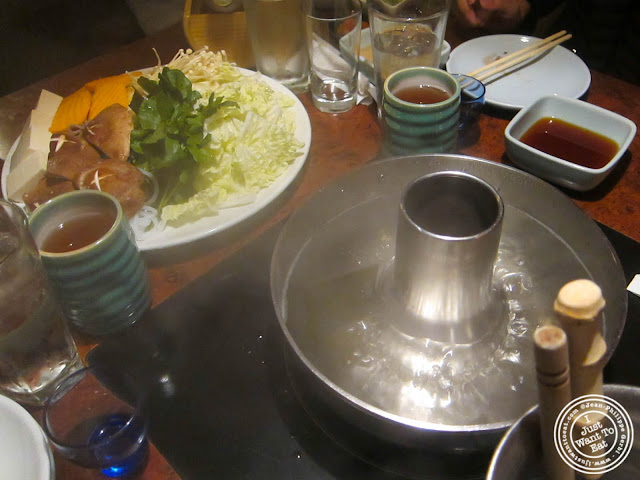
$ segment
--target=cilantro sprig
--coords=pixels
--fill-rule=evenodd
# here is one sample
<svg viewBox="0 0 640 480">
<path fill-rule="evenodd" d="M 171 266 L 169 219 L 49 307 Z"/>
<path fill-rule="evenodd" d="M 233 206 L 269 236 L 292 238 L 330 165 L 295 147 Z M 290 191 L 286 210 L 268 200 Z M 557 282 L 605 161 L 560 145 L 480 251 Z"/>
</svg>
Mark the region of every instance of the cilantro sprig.
<svg viewBox="0 0 640 480">
<path fill-rule="evenodd" d="M 157 207 L 160 209 L 169 204 L 182 203 L 195 193 L 193 185 L 197 170 L 198 163 L 210 161 L 211 153 L 208 147 L 210 136 L 204 129 L 205 121 L 222 107 L 238 106 L 235 102 L 226 101 L 221 97 L 217 97 L 212 93 L 207 101 L 196 107 L 196 103 L 202 98 L 201 94 L 194 90 L 191 82 L 182 71 L 164 67 L 156 81 L 143 77 L 138 78 L 138 83 L 146 93 L 146 97 L 137 94 L 132 103 L 132 108 L 136 114 L 134 121 L 134 128 L 130 135 L 132 163 L 154 174 L 159 183 L 160 195 Z"/>
</svg>

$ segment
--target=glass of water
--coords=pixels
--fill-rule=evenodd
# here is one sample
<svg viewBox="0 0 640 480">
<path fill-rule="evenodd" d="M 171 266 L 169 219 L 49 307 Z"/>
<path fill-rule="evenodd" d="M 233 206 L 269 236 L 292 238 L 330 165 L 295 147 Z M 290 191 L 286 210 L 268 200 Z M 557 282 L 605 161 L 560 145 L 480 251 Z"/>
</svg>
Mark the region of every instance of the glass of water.
<svg viewBox="0 0 640 480">
<path fill-rule="evenodd" d="M 57 381 L 82 367 L 82 362 L 67 324 L 52 289 L 40 258 L 38 249 L 29 231 L 26 214 L 16 206 L 0 198 L 0 393 L 13 399 L 22 404 L 40 406 L 48 399 Z"/>
<path fill-rule="evenodd" d="M 322 112 L 333 113 L 340 113 L 348 111 L 356 104 L 358 89 L 358 68 L 362 15 L 361 0 L 337 0 L 330 2 L 319 0 L 307 0 L 302 4 L 305 13 L 306 43 L 309 54 L 310 66 L 310 88 L 314 105 Z"/>
<path fill-rule="evenodd" d="M 374 70 L 379 105 L 382 98 L 384 81 L 392 73 L 398 70 L 415 66 L 438 67 L 450 8 L 450 0 L 423 0 L 392 2 L 381 0 L 369 0 L 368 5 L 368 18 L 370 23 Z"/>
<path fill-rule="evenodd" d="M 46 435 L 57 451 L 70 461 L 87 468 L 100 469 L 103 474 L 109 477 L 119 477 L 133 475 L 142 471 L 148 462 L 149 447 L 146 435 L 146 422 L 143 414 L 144 394 L 135 394 L 133 400 L 126 402 L 106 387 L 100 380 L 104 375 L 98 367 L 92 366 L 80 370 L 58 384 L 52 396 L 45 406 L 43 424 Z"/>
<path fill-rule="evenodd" d="M 247 27 L 257 71 L 279 82 L 295 93 L 301 93 L 308 90 L 308 57 L 304 41 L 304 28 L 301 7 L 301 0 L 242 0 L 247 22 Z"/>
</svg>

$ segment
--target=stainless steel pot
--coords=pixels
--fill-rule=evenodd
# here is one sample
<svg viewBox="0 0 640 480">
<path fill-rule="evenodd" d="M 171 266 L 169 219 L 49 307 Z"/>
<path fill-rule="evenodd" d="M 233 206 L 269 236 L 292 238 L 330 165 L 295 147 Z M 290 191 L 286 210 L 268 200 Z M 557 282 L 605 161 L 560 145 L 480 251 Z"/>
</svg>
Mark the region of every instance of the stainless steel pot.
<svg viewBox="0 0 640 480">
<path fill-rule="evenodd" d="M 540 441 L 540 427 L 537 405 L 525 414 L 507 431 L 495 450 L 486 478 L 488 480 L 509 480 L 516 479 L 527 480 L 544 479 L 542 451 Z M 628 414 L 633 425 L 636 437 L 640 432 L 640 388 L 626 385 L 604 385 L 604 392 L 606 396 L 615 400 L 623 407 Z M 614 469 L 603 477 L 609 480 L 626 480 L 640 478 L 640 442 L 636 440 L 630 452 L 618 467 Z"/>
<path fill-rule="evenodd" d="M 616 347 L 624 325 L 627 303 L 624 276 L 615 252 L 596 224 L 558 190 L 535 177 L 508 166 L 461 155 L 422 155 L 394 158 L 370 164 L 326 186 L 290 217 L 281 233 L 273 254 L 271 274 L 272 297 L 282 330 L 300 364 L 327 395 L 338 412 L 374 434 L 405 444 L 464 450 L 493 447 L 505 430 L 537 401 L 531 336 L 537 325 L 554 319 L 553 300 L 560 286 L 577 277 L 589 277 L 601 286 L 608 305 L 605 310 L 605 336 L 610 356 Z M 398 253 L 404 243 L 397 235 L 403 194 L 411 183 L 426 175 L 447 171 L 475 177 L 496 191 L 504 204 L 502 232 L 493 272 L 491 305 L 495 323 L 486 325 L 467 338 L 419 333 L 401 327 L 412 312 L 396 280 Z M 433 275 L 433 290 L 442 286 Z"/>
</svg>

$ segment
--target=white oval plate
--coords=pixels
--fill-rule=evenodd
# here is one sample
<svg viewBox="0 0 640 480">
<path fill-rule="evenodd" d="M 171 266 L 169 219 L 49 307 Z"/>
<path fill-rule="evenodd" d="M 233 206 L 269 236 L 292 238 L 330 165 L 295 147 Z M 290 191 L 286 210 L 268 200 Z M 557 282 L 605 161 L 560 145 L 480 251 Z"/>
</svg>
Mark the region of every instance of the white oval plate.
<svg viewBox="0 0 640 480">
<path fill-rule="evenodd" d="M 141 251 L 154 251 L 186 244 L 193 242 L 223 231 L 235 225 L 257 213 L 278 197 L 295 179 L 306 162 L 311 142 L 311 125 L 308 113 L 296 95 L 278 82 L 260 74 L 259 78 L 275 90 L 283 93 L 295 101 L 293 108 L 296 127 L 295 136 L 303 145 L 301 153 L 282 175 L 275 180 L 270 186 L 258 192 L 256 199 L 250 204 L 234 207 L 220 209 L 215 215 L 204 217 L 192 222 L 176 227 L 167 226 L 162 232 L 144 239 L 136 241 Z M 242 69 L 248 74 L 256 75 L 256 72 Z"/>
<path fill-rule="evenodd" d="M 546 54 L 523 67 L 510 69 L 502 76 L 485 81 L 486 89 L 485 102 L 493 106 L 513 110 L 518 110 L 531 104 L 543 96 L 556 95 L 572 98 L 579 98 L 586 93 L 590 85 L 591 75 L 587 66 L 579 57 L 563 46 L 559 45 Z M 446 65 L 447 70 L 452 73 L 466 73 L 477 69 L 500 57 L 504 56 L 526 47 L 540 38 L 511 34 L 501 34 L 478 37 L 463 43 L 452 51 Z"/>
<path fill-rule="evenodd" d="M 241 69 L 246 75 L 256 75 L 275 90 L 280 92 L 291 98 L 294 102 L 293 109 L 296 127 L 295 136 L 303 145 L 300 156 L 268 187 L 258 192 L 255 201 L 249 204 L 240 206 L 220 209 L 217 214 L 201 218 L 195 221 L 176 227 L 167 226 L 162 232 L 137 240 L 138 248 L 142 251 L 155 251 L 190 243 L 223 231 L 239 223 L 260 211 L 279 196 L 295 179 L 305 163 L 311 145 L 311 123 L 305 108 L 295 94 L 275 80 L 249 70 Z M 6 199 L 5 183 L 10 167 L 12 148 L 2 171 L 2 187 L 3 195 Z"/>
<path fill-rule="evenodd" d="M 16 402 L 0 394 L 0 479 L 15 480 L 54 480 L 54 464 L 50 448 L 44 433 L 34 418 L 21 406 Z"/>
</svg>

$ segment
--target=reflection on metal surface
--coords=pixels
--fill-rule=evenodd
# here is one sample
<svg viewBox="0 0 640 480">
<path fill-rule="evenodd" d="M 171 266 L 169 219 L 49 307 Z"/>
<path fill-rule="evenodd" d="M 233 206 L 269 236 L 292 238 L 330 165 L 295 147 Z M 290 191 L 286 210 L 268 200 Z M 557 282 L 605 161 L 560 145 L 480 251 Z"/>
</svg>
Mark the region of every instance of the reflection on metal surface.
<svg viewBox="0 0 640 480">
<path fill-rule="evenodd" d="M 488 480 L 509 480 L 513 479 L 532 480 L 543 480 L 547 477 L 541 468 L 543 464 L 540 442 L 540 433 L 539 412 L 537 406 L 522 416 L 506 433 L 495 450 L 486 478 Z M 630 416 L 636 433 L 640 427 L 640 388 L 633 386 L 609 384 L 604 386 L 604 395 L 617 401 L 626 411 Z M 630 454 L 618 467 L 606 474 L 606 480 L 625 480 L 633 478 L 640 478 L 640 443 L 635 442 Z"/>
<path fill-rule="evenodd" d="M 358 206 L 326 225 L 324 231 L 305 246 L 293 268 L 287 295 L 287 325 L 295 342 L 314 366 L 330 381 L 349 394 L 384 412 L 408 419 L 446 425 L 474 425 L 499 422 L 518 417 L 531 403 L 536 393 L 529 344 L 531 335 L 539 320 L 535 314 L 535 296 L 530 287 L 531 279 L 527 262 L 518 265 L 514 258 L 522 255 L 507 243 L 499 250 L 493 280 L 489 278 L 495 304 L 484 308 L 495 313 L 495 318 L 487 318 L 492 324 L 476 331 L 475 341 L 458 343 L 415 333 L 417 329 L 444 334 L 451 331 L 445 323 L 426 322 L 409 310 L 396 293 L 392 267 L 397 264 L 393 241 L 381 242 L 378 250 L 359 249 L 356 244 L 335 258 L 321 252 L 335 240 L 344 246 L 347 242 L 336 231 L 343 232 L 359 218 L 365 218 L 364 210 L 375 211 L 377 220 L 386 224 L 389 231 L 378 239 L 392 238 L 398 207 L 386 207 L 383 198 Z M 368 226 L 359 230 L 363 237 L 375 244 L 375 231 Z M 461 323 L 470 323 L 480 317 L 458 318 Z M 424 322 L 408 332 L 411 321 Z M 361 252 L 356 258 L 348 259 L 355 251 Z M 504 234 L 512 235 L 508 224 Z"/>
<path fill-rule="evenodd" d="M 372 428 L 386 430 L 391 423 L 400 437 L 405 435 L 438 438 L 461 435 L 463 445 L 466 434 L 493 434 L 504 429 L 536 401 L 531 335 L 539 324 L 553 318 L 552 303 L 558 288 L 570 279 L 589 276 L 608 290 L 607 339 L 610 351 L 616 346 L 627 309 L 623 274 L 605 238 L 588 218 L 557 190 L 527 174 L 490 162 L 455 155 L 428 155 L 393 159 L 368 166 L 324 189 L 290 218 L 279 239 L 272 262 L 272 294 L 283 331 L 297 355 L 315 377 L 353 408 L 354 415 L 365 415 Z M 504 201 L 504 218 L 487 307 L 495 315 L 460 342 L 452 341 L 451 335 L 418 335 L 404 328 L 411 313 L 394 292 L 393 272 L 399 255 L 395 248 L 401 192 L 415 179 L 444 169 L 474 174 L 496 189 Z"/>
<path fill-rule="evenodd" d="M 492 286 L 493 269 L 499 245 L 504 209 L 502 199 L 490 185 L 476 177 L 458 172 L 438 172 L 413 181 L 403 194 L 401 200 L 396 239 L 394 269 L 394 290 L 408 310 L 408 314 L 391 319 L 400 329 L 411 335 L 456 344 L 471 343 L 479 339 L 499 323 L 502 309 L 495 306 L 501 303 Z"/>
</svg>

